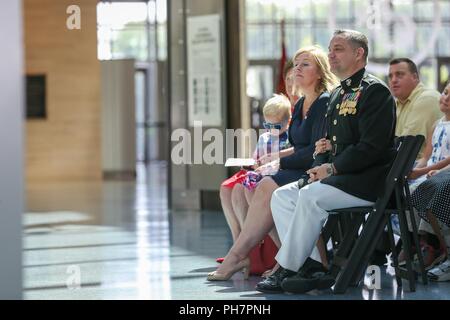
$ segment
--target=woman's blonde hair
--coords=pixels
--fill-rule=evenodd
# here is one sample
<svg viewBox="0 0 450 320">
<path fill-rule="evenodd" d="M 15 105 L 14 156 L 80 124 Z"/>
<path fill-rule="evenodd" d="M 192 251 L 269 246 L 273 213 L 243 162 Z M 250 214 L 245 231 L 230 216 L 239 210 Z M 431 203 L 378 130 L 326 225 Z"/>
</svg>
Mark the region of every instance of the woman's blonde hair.
<svg viewBox="0 0 450 320">
<path fill-rule="evenodd" d="M 318 66 L 320 76 L 321 76 L 320 80 L 317 85 L 316 92 L 324 92 L 322 91 L 330 92 L 336 87 L 339 82 L 337 78 L 331 71 L 327 55 L 320 46 L 314 45 L 315 46 L 310 46 L 299 49 L 294 55 L 293 60 L 294 60 L 300 55 L 304 53 L 308 53 L 313 56 L 317 66 Z M 301 93 L 299 88 L 295 88 L 296 92 Z"/>
<path fill-rule="evenodd" d="M 274 94 L 274 96 L 268 100 L 265 104 L 263 108 L 263 115 L 266 117 L 276 117 L 285 121 L 289 120 L 291 116 L 291 104 L 288 98 L 284 95 L 278 94 Z"/>
</svg>

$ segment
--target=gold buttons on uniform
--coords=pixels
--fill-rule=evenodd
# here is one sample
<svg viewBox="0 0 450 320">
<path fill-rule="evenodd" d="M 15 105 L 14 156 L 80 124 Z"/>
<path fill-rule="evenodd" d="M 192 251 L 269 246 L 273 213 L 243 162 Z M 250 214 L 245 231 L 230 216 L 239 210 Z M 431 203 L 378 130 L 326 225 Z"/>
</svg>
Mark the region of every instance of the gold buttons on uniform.
<svg viewBox="0 0 450 320">
<path fill-rule="evenodd" d="M 337 139 L 336 136 L 333 136 L 332 140 L 333 140 L 335 143 Z"/>
<path fill-rule="evenodd" d="M 337 120 L 334 120 L 333 123 L 336 127 L 337 124 Z"/>
</svg>

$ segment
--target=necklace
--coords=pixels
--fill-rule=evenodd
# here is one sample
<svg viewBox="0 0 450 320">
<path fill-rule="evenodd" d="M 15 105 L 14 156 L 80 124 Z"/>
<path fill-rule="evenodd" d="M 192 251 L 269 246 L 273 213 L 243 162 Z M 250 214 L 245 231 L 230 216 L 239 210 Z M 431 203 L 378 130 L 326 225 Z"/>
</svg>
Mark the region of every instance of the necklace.
<svg viewBox="0 0 450 320">
<path fill-rule="evenodd" d="M 306 100 L 306 96 L 303 104 L 302 115 L 303 119 L 306 119 L 308 115 L 308 113 L 311 107 L 318 98 L 319 97 L 324 93 L 322 92 L 318 94 L 312 101 L 307 104 L 309 104 L 307 107 Z"/>
</svg>

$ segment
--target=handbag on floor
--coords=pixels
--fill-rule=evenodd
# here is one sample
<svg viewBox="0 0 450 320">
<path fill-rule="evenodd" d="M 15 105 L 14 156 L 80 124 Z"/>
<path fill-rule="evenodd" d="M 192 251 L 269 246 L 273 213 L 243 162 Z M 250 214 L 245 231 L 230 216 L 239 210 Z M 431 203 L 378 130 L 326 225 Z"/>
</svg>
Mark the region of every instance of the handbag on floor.
<svg viewBox="0 0 450 320">
<path fill-rule="evenodd" d="M 266 271 L 273 268 L 276 264 L 275 257 L 278 251 L 278 248 L 268 234 L 262 241 L 251 250 L 249 254 L 250 264 L 250 274 L 259 276 Z"/>
</svg>

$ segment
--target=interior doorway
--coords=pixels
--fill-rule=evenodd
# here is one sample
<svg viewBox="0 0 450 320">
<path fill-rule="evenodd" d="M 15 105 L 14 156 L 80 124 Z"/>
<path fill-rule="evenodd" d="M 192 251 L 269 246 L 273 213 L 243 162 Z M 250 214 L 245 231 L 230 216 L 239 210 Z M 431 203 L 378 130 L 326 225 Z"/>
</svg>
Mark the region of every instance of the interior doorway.
<svg viewBox="0 0 450 320">
<path fill-rule="evenodd" d="M 168 123 L 167 119 L 165 90 L 166 84 L 165 71 L 167 56 L 167 0 L 124 1 L 116 0 L 101 0 L 97 7 L 98 37 L 98 58 L 102 60 L 135 59 L 134 89 L 136 126 L 136 162 L 140 164 L 147 164 L 151 161 L 158 160 L 167 160 L 166 143 Z"/>
</svg>

